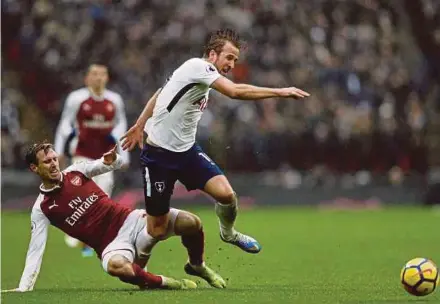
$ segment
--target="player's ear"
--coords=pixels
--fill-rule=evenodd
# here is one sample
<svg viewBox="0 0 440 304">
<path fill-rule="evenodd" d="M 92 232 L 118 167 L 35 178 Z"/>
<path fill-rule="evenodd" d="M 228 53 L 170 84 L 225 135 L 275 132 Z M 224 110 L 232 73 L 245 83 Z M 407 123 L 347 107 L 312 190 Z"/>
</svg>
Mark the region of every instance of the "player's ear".
<svg viewBox="0 0 440 304">
<path fill-rule="evenodd" d="M 105 79 L 108 83 L 110 77 L 108 69 L 106 69 L 105 78 Z"/>
<path fill-rule="evenodd" d="M 38 169 L 38 167 L 34 164 L 30 164 L 29 168 L 32 172 L 37 173 Z"/>
<path fill-rule="evenodd" d="M 208 57 L 210 61 L 215 61 L 217 59 L 217 55 L 216 51 L 212 49 L 211 51 L 210 49 L 209 55 Z"/>
</svg>

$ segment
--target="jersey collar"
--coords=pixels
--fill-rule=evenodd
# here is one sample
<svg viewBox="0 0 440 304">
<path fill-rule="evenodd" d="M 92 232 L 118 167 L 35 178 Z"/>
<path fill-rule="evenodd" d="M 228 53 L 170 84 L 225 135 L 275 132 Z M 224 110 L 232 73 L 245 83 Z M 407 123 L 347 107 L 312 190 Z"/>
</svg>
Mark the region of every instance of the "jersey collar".
<svg viewBox="0 0 440 304">
<path fill-rule="evenodd" d="M 42 184 L 41 183 L 39 189 L 41 193 L 46 194 L 47 194 L 61 188 L 63 184 L 64 177 L 64 173 L 62 171 L 61 173 L 61 177 L 60 182 L 53 187 L 49 189 L 44 188 L 44 185 Z"/>
<path fill-rule="evenodd" d="M 88 88 L 88 89 L 90 96 L 94 99 L 92 100 L 99 101 L 103 101 L 105 98 L 104 93 L 105 95 L 105 88 L 104 90 L 100 96 L 96 95 Z"/>
</svg>

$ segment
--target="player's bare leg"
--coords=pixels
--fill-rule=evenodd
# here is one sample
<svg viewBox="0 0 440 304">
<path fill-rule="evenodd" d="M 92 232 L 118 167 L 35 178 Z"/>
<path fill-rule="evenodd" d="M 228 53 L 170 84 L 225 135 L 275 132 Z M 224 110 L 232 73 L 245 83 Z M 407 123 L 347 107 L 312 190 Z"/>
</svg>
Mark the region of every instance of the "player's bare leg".
<svg viewBox="0 0 440 304">
<path fill-rule="evenodd" d="M 226 288 L 226 283 L 222 277 L 204 263 L 204 234 L 201 220 L 194 214 L 184 211 L 180 211 L 176 219 L 174 226 L 174 233 L 181 236 L 182 244 L 187 248 L 189 260 L 184 269 L 187 274 L 197 276 L 205 280 L 212 286 L 218 288 Z"/>
<path fill-rule="evenodd" d="M 158 216 L 152 216 L 147 214 L 147 231 L 150 236 L 158 240 L 164 239 L 166 237 L 168 229 L 169 219 L 169 212 L 164 215 Z"/>
<path fill-rule="evenodd" d="M 111 275 L 117 277 L 123 282 L 138 286 L 142 289 L 193 289 L 197 287 L 196 283 L 190 280 L 185 279 L 181 280 L 176 280 L 176 279 L 153 274 L 144 270 L 138 265 L 136 263 L 132 263 L 123 256 L 117 254 L 110 258 L 107 267 L 107 272 Z"/>
<path fill-rule="evenodd" d="M 220 236 L 223 241 L 234 245 L 249 253 L 257 253 L 261 251 L 261 246 L 258 241 L 251 237 L 236 231 L 234 228 L 235 221 L 237 216 L 238 206 L 238 199 L 229 182 L 224 175 L 219 175 L 210 179 L 206 184 L 204 188 L 205 192 L 213 197 L 217 202 L 215 206 L 216 213 L 219 219 L 220 229 Z"/>
</svg>

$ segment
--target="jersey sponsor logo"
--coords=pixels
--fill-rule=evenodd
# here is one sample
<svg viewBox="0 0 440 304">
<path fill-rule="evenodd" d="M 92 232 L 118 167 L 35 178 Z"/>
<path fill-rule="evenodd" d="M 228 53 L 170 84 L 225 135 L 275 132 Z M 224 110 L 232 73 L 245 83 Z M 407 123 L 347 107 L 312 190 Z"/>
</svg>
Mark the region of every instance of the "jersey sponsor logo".
<svg viewBox="0 0 440 304">
<path fill-rule="evenodd" d="M 105 117 L 105 115 L 101 114 L 93 114 L 93 116 L 92 116 L 94 121 L 98 121 L 103 122 L 106 120 Z"/>
<path fill-rule="evenodd" d="M 101 121 L 91 120 L 87 120 L 83 122 L 83 126 L 87 128 L 94 129 L 104 129 L 113 128 L 114 124 L 114 122 L 112 121 Z"/>
<path fill-rule="evenodd" d="M 80 177 L 78 176 L 74 176 L 71 180 L 70 178 L 70 182 L 75 186 L 80 186 L 82 185 L 82 181 Z"/>
<path fill-rule="evenodd" d="M 154 184 L 156 189 L 159 193 L 163 193 L 165 189 L 165 182 L 155 182 Z"/>
<path fill-rule="evenodd" d="M 199 110 L 203 112 L 207 107 L 208 105 L 208 99 L 205 97 L 203 97 L 203 98 L 193 103 L 194 105 L 198 104 L 199 106 Z"/>
<path fill-rule="evenodd" d="M 83 201 L 80 197 L 77 197 L 69 202 L 68 204 L 71 209 L 75 210 L 72 214 L 72 215 L 66 218 L 65 222 L 69 225 L 73 227 L 81 218 L 86 211 L 97 201 L 99 197 L 97 194 L 94 193 L 88 197 Z"/>
<path fill-rule="evenodd" d="M 58 207 L 60 205 L 57 205 L 55 200 L 54 200 L 52 205 L 48 206 L 49 211 L 50 210 L 55 207 Z"/>
</svg>

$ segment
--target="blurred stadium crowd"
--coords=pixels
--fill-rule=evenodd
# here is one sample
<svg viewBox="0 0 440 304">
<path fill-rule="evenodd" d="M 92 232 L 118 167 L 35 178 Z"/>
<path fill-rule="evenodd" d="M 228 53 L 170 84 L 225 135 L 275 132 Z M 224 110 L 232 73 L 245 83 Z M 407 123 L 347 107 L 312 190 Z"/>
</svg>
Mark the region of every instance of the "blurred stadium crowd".
<svg viewBox="0 0 440 304">
<path fill-rule="evenodd" d="M 413 39 L 411 29 L 401 9 L 390 1 L 368 0 L 333 1 L 323 0 L 247 0 L 239 1 L 217 0 L 135 0 L 94 2 L 78 0 L 50 0 L 20 1 L 4 0 L 2 4 L 2 43 L 2 166 L 22 167 L 18 156 L 23 144 L 35 138 L 52 138 L 67 92 L 81 86 L 87 65 L 94 62 L 106 63 L 110 68 L 112 81 L 110 87 L 124 96 L 129 124 L 133 122 L 150 96 L 179 64 L 191 57 L 200 56 L 207 32 L 226 25 L 236 28 L 247 42 L 241 60 L 232 77 L 236 82 L 248 82 L 265 86 L 280 86 L 293 85 L 313 93 L 312 97 L 304 102 L 280 100 L 268 100 L 261 102 L 243 102 L 231 100 L 213 93 L 198 132 L 200 142 L 219 164 L 231 171 L 274 171 L 287 168 L 345 173 L 363 170 L 386 172 L 393 168 L 424 173 L 427 169 L 425 133 L 432 113 L 439 110 L 440 90 L 429 72 L 430 62 L 423 57 Z M 424 14 L 435 23 L 429 30 L 440 46 L 440 1 L 428 0 L 422 2 Z"/>
</svg>

